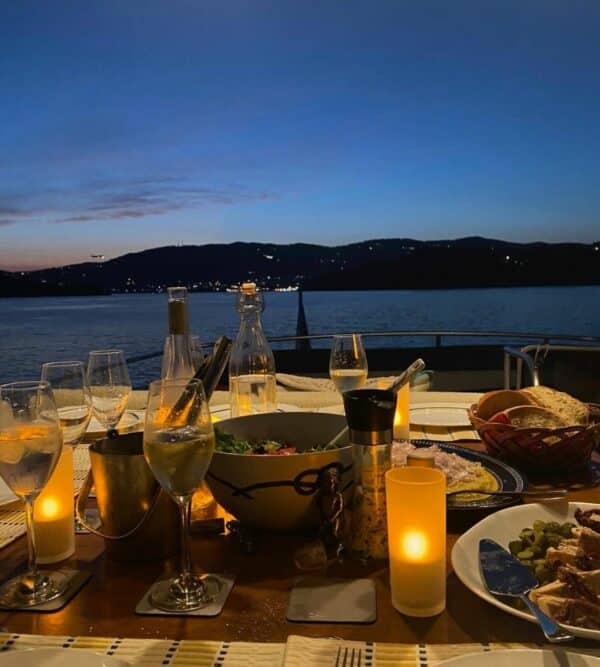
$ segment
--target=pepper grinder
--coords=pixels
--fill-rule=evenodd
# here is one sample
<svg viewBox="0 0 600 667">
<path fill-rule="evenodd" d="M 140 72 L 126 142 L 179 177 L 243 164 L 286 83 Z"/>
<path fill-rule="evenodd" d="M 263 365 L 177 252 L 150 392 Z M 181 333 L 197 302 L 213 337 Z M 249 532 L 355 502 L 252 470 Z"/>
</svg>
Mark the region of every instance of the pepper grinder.
<svg viewBox="0 0 600 667">
<path fill-rule="evenodd" d="M 391 453 L 393 437 L 393 426 L 396 404 L 396 395 L 393 391 L 377 389 L 361 389 L 345 392 L 343 396 L 346 418 L 348 423 L 350 442 L 353 447 L 354 492 L 352 506 L 350 549 L 353 554 L 361 559 L 386 559 L 388 555 L 385 480 L 385 472 L 391 468 Z"/>
</svg>

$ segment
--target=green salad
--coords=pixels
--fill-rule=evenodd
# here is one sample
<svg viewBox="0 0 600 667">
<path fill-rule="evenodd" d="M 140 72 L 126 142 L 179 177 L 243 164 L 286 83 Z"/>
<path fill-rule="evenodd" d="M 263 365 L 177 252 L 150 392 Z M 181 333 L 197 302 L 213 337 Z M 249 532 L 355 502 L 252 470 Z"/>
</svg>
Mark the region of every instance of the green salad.
<svg viewBox="0 0 600 667">
<path fill-rule="evenodd" d="M 299 453 L 296 447 L 290 444 L 268 439 L 264 440 L 252 441 L 238 437 L 215 428 L 216 444 L 217 451 L 235 454 L 260 455 L 289 455 Z M 303 452 L 310 452 L 323 451 L 327 449 L 335 449 L 335 446 L 329 448 L 325 445 L 320 445 Z"/>
</svg>

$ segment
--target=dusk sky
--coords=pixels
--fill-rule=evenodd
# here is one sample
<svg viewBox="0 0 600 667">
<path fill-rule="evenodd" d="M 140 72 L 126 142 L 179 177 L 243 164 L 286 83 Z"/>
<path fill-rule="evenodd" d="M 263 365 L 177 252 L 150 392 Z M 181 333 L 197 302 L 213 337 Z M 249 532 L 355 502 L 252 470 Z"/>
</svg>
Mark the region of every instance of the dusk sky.
<svg viewBox="0 0 600 667">
<path fill-rule="evenodd" d="M 600 239 L 600 6 L 599 0 L 411 0 L 318 1 L 202 0 L 4 0 L 0 8 L 0 268 L 17 270 L 85 261 L 93 254 L 115 255 L 156 246 L 243 240 L 337 244 L 378 237 L 449 238 L 478 235 L 521 241 L 594 241 Z"/>
</svg>

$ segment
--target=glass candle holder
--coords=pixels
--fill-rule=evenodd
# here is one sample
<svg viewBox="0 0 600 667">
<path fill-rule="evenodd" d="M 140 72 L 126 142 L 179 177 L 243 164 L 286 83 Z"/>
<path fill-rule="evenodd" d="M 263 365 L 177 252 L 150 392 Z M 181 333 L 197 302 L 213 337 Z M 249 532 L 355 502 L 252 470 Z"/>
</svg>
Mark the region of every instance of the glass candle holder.
<svg viewBox="0 0 600 667">
<path fill-rule="evenodd" d="M 410 392 L 410 386 L 408 383 L 399 389 L 397 396 L 393 432 L 395 440 L 408 440 L 410 437 L 410 404 L 409 400 Z"/>
<path fill-rule="evenodd" d="M 56 467 L 47 484 L 36 500 L 34 512 L 34 532 L 37 550 L 37 559 L 39 563 L 45 564 L 59 562 L 71 556 L 75 549 L 75 534 L 73 505 L 74 499 L 73 466 L 73 447 L 64 447 Z"/>
<path fill-rule="evenodd" d="M 393 606 L 400 612 L 409 616 L 428 617 L 441 613 L 445 609 L 446 586 L 446 481 L 444 473 L 437 469 L 417 466 L 393 468 L 386 473 L 386 494 L 391 595 Z"/>
</svg>

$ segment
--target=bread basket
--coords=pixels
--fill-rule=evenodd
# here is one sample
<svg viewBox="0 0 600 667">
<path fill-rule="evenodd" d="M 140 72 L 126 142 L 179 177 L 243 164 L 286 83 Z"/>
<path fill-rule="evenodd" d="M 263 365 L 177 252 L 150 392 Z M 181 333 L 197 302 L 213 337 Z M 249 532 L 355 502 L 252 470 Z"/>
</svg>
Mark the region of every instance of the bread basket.
<svg viewBox="0 0 600 667">
<path fill-rule="evenodd" d="M 566 473 L 589 466 L 592 454 L 600 442 L 600 423 L 594 422 L 586 426 L 576 425 L 559 428 L 528 427 L 524 428 L 508 424 L 485 421 L 477 416 L 477 405 L 472 405 L 468 412 L 470 420 L 484 443 L 489 454 L 531 474 L 553 474 Z"/>
</svg>

